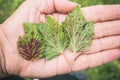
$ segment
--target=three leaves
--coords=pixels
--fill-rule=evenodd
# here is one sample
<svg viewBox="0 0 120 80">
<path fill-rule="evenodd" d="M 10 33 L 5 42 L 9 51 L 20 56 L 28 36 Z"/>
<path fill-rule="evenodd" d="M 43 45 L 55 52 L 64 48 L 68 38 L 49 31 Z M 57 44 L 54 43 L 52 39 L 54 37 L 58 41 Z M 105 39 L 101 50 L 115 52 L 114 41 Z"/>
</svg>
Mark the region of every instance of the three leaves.
<svg viewBox="0 0 120 80">
<path fill-rule="evenodd" d="M 80 7 L 78 6 L 70 13 L 69 13 L 65 20 L 62 24 L 60 24 L 56 21 L 50 17 L 48 15 L 46 18 L 46 23 L 44 23 L 40 22 L 39 24 L 35 24 L 29 23 L 24 24 L 25 36 L 19 38 L 18 43 L 18 49 L 21 55 L 25 58 L 29 60 L 32 60 L 38 58 L 46 58 L 48 60 L 53 58 L 63 53 L 66 48 L 68 48 L 75 53 L 77 53 L 79 51 L 87 51 L 89 48 L 91 44 L 91 41 L 93 37 L 93 31 L 94 29 L 93 22 L 86 22 L 81 12 L 80 11 Z"/>
</svg>

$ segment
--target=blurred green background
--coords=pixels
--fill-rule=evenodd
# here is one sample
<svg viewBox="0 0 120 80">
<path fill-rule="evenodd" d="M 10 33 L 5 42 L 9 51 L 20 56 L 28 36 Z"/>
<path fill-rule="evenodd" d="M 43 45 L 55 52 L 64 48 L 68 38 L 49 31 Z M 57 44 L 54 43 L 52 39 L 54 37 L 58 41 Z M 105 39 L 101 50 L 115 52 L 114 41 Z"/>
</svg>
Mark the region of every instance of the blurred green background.
<svg viewBox="0 0 120 80">
<path fill-rule="evenodd" d="M 107 64 L 93 69 L 89 69 L 85 71 L 84 71 L 87 76 L 88 76 L 88 80 L 120 80 L 120 59 L 117 60 Z M 23 1 L 24 0 L 0 0 L 0 23 L 1 23 L 12 14 L 15 10 Z M 96 5 L 107 4 L 120 4 L 120 0 L 70 0 L 78 3 L 80 3 L 83 7 L 86 6 Z"/>
</svg>

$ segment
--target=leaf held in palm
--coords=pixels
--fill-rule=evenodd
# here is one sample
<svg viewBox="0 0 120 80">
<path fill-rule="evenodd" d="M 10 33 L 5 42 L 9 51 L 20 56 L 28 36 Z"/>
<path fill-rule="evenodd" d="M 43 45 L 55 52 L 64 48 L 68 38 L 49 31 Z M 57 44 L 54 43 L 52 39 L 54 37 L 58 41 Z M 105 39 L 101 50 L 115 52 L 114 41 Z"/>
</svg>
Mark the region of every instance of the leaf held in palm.
<svg viewBox="0 0 120 80">
<path fill-rule="evenodd" d="M 44 53 L 47 60 L 51 59 L 57 56 L 62 53 L 63 53 L 66 48 L 68 44 L 68 38 L 66 33 L 64 33 L 62 26 L 56 21 L 50 17 L 48 15 L 46 18 L 47 23 L 46 21 L 46 24 L 42 23 L 37 27 L 41 36 L 41 37 L 44 41 L 45 45 L 45 52 Z"/>
<path fill-rule="evenodd" d="M 21 55 L 22 56 L 26 59 L 29 60 L 33 60 L 37 58 L 39 58 L 37 57 L 42 55 L 40 54 L 43 50 L 43 48 L 39 45 L 41 45 L 40 40 L 40 38 L 38 32 L 36 28 L 36 25 L 31 23 L 24 23 L 25 36 L 22 37 L 22 36 L 19 37 L 18 44 L 17 42 L 19 52 Z"/>
<path fill-rule="evenodd" d="M 70 13 L 69 13 L 65 20 L 62 24 L 60 24 L 56 21 L 50 17 L 48 15 L 46 18 L 46 23 L 40 22 L 39 24 L 35 24 L 29 23 L 24 24 L 25 35 L 24 37 L 20 37 L 18 41 L 18 48 L 21 55 L 25 58 L 29 60 L 34 59 L 39 57 L 40 58 L 46 58 L 48 60 L 52 59 L 61 54 L 62 54 L 67 47 L 72 51 L 74 52 L 72 53 L 77 53 L 79 51 L 83 52 L 89 50 L 94 33 L 93 34 L 94 26 L 93 22 L 87 22 L 82 14 L 80 10 L 80 6 L 78 6 Z"/>
<path fill-rule="evenodd" d="M 70 42 L 69 40 L 69 46 L 68 46 L 70 50 L 71 50 L 75 53 L 79 52 L 77 51 L 83 51 L 81 52 L 86 51 L 89 49 L 91 43 L 92 37 L 93 39 L 93 34 L 94 26 L 93 22 L 86 22 L 83 15 L 82 14 L 80 10 L 80 6 L 78 6 L 70 13 L 69 13 L 65 20 L 65 22 L 63 22 L 62 26 L 63 26 L 66 32 L 67 33 L 68 33 L 69 38 Z"/>
</svg>

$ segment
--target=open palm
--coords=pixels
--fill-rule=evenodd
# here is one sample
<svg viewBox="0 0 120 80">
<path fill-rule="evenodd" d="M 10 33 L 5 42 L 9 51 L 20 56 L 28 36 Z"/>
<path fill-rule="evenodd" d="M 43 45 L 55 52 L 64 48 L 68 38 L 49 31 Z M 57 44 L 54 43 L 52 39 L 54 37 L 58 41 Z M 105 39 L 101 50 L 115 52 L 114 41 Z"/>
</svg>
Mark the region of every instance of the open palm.
<svg viewBox="0 0 120 80">
<path fill-rule="evenodd" d="M 90 51 L 83 53 L 80 52 L 76 55 L 71 52 L 67 50 L 62 54 L 54 59 L 47 61 L 44 59 L 42 59 L 38 61 L 32 62 L 25 60 L 20 56 L 18 52 L 16 43 L 20 35 L 24 35 L 24 31 L 22 25 L 25 22 L 39 23 L 41 21 L 45 21 L 46 14 L 52 17 L 61 23 L 65 18 L 68 12 L 70 12 L 77 5 L 67 0 L 33 0 L 27 0 L 23 2 L 23 3 L 16 11 L 13 15 L 8 18 L 4 23 L 0 25 L 0 42 L 2 49 L 2 53 L 0 56 L 0 60 L 2 67 L 2 71 L 5 73 L 2 75 L 18 75 L 22 77 L 27 77 L 40 78 L 53 76 L 71 72 L 74 71 L 85 70 L 83 69 L 91 68 L 104 64 L 117 58 L 120 56 L 120 52 L 118 49 L 120 46 L 120 14 L 120 8 L 119 10 L 120 5 L 115 5 L 99 6 L 95 6 L 83 8 L 81 9 L 84 16 L 85 16 L 86 20 L 93 20 L 95 23 L 95 27 L 94 31 L 95 35 L 93 40 L 92 43 Z M 102 12 L 105 11 L 105 13 Z M 111 12 L 114 11 L 114 13 Z"/>
</svg>

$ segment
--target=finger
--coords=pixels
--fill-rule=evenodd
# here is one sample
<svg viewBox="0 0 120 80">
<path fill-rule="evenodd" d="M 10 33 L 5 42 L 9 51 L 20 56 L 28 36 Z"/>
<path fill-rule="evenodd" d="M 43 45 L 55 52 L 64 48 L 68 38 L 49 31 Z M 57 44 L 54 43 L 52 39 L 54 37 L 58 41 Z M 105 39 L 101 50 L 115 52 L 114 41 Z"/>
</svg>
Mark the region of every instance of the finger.
<svg viewBox="0 0 120 80">
<path fill-rule="evenodd" d="M 62 23 L 65 19 L 67 15 L 65 14 L 54 13 L 53 15 L 52 13 L 52 16 L 54 19 L 60 23 Z"/>
<path fill-rule="evenodd" d="M 88 68 L 91 68 L 105 64 L 116 59 L 120 57 L 120 51 L 117 49 L 111 49 L 113 50 L 102 51 L 104 52 L 99 52 L 94 54 L 88 55 L 82 55 L 77 58 L 74 65 L 73 64 L 72 71 L 77 71 L 84 70 Z"/>
<path fill-rule="evenodd" d="M 53 16 L 55 20 L 56 18 L 56 22 L 57 21 L 60 23 L 62 23 L 65 19 L 67 15 L 65 14 L 54 13 Z"/>
<path fill-rule="evenodd" d="M 53 13 L 53 14 L 46 15 L 49 16 L 54 19 L 56 19 L 54 20 L 58 22 L 61 23 L 65 20 L 66 14 Z"/>
<path fill-rule="evenodd" d="M 99 39 L 95 39 L 92 41 L 92 45 L 90 46 L 90 50 L 86 52 L 83 52 L 87 54 L 99 52 L 105 50 L 119 48 L 120 46 L 120 36 L 110 36 L 112 37 L 108 37 Z"/>
<path fill-rule="evenodd" d="M 67 13 L 73 10 L 73 8 L 78 4 L 68 1 L 70 0 L 44 0 L 46 1 L 42 0 L 37 0 L 33 3 L 33 1 L 31 0 L 29 0 L 30 3 L 28 4 L 32 3 L 36 6 L 34 7 L 36 7 L 38 8 L 36 9 L 42 13 L 44 13 L 48 14 L 56 12 L 63 13 Z M 28 1 L 27 0 L 27 2 L 28 2 Z M 63 7 L 63 5 L 64 5 L 64 6 Z"/>
<path fill-rule="evenodd" d="M 54 2 L 55 10 L 60 13 L 67 13 L 73 10 L 74 8 L 77 4 L 72 2 L 68 0 L 54 0 Z"/>
<path fill-rule="evenodd" d="M 84 15 L 86 20 L 90 21 L 93 20 L 95 22 L 106 21 L 110 20 L 109 21 L 111 20 L 120 19 L 120 5 L 100 5 L 96 6 L 86 7 L 81 9 L 83 14 Z"/>
<path fill-rule="evenodd" d="M 119 35 L 120 33 L 120 20 L 118 20 L 114 21 L 104 22 L 99 23 L 95 23 L 95 24 L 94 27 L 95 25 L 94 32 L 94 38 L 98 38 L 110 36 Z"/>
<path fill-rule="evenodd" d="M 46 22 L 46 15 L 45 14 L 41 14 L 39 19 L 38 22 L 38 23 L 42 22 Z"/>
</svg>

